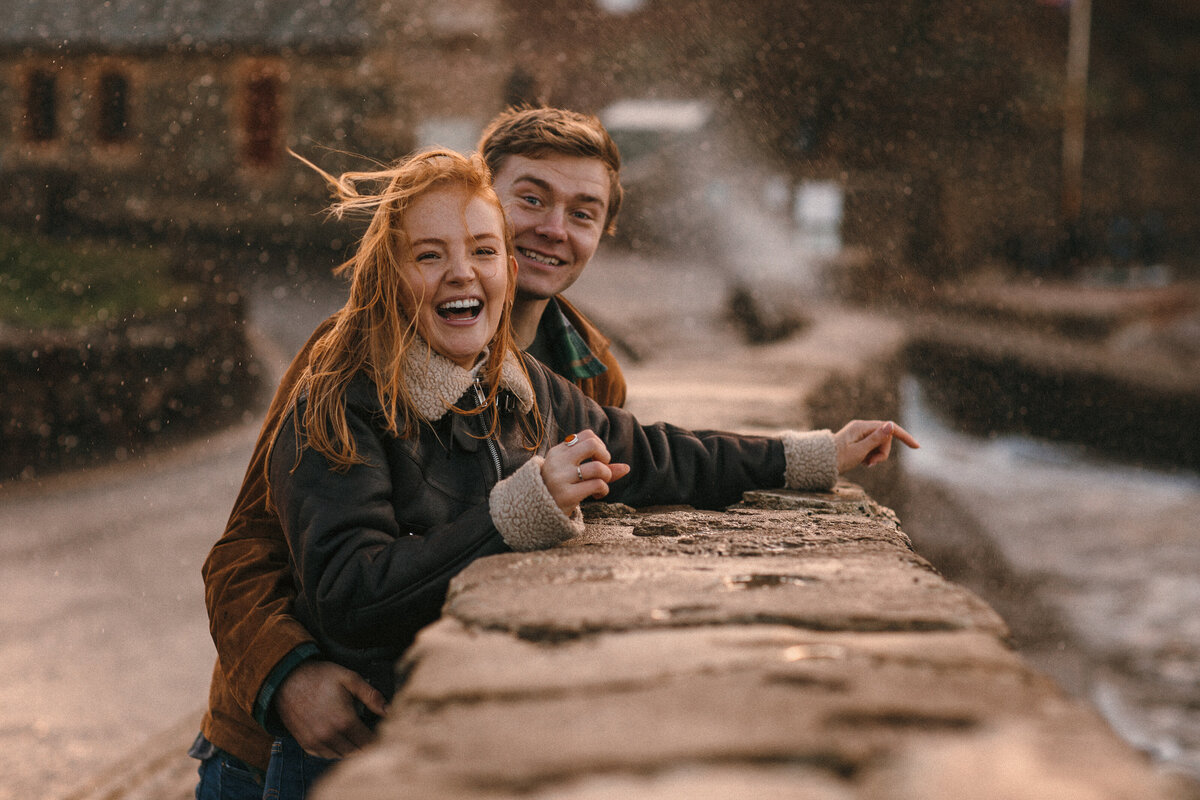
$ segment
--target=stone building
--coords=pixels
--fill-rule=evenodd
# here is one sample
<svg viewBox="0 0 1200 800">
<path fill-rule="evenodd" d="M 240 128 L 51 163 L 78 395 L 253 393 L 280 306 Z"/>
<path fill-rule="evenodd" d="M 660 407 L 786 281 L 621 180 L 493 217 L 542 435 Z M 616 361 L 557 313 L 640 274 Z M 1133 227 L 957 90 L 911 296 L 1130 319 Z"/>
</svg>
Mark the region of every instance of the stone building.
<svg viewBox="0 0 1200 800">
<path fill-rule="evenodd" d="M 290 147 L 329 170 L 366 166 L 349 153 L 388 160 L 427 140 L 462 145 L 501 104 L 507 61 L 492 0 L 468 0 L 451 4 L 416 0 L 278 0 L 250 3 L 221 0 L 115 0 L 82 4 L 73 0 L 30 0 L 9 8 L 0 24 L 0 113 L 9 118 L 0 127 L 0 205 L 8 219 L 36 220 L 49 230 L 70 223 L 116 230 L 146 230 L 153 236 L 191 230 L 268 243 L 303 241 L 314 235 L 326 194 L 318 179 L 286 153 Z"/>
<path fill-rule="evenodd" d="M 352 165 L 345 152 L 385 159 L 427 142 L 469 147 L 481 124 L 510 100 L 543 101 L 595 112 L 622 97 L 699 98 L 711 102 L 746 150 L 796 180 L 836 181 L 846 191 L 845 239 L 873 251 L 878 259 L 940 277 L 1006 254 L 1034 263 L 1059 247 L 1064 230 L 1061 162 L 1067 15 L 1063 2 L 988 0 L 967 4 L 909 0 L 838 3 L 825 0 L 271 0 L 247 4 L 193 0 L 24 0 L 0 24 L 0 151 L 0 210 L 11 216 L 36 214 L 46 228 L 72 216 L 108 226 L 203 230 L 290 244 L 313 237 L 324 192 L 316 177 L 285 155 L 290 146 L 330 170 Z M 1191 190 L 1200 178 L 1191 135 L 1200 121 L 1200 63 L 1194 49 L 1200 14 L 1187 0 L 1110 0 L 1095 5 L 1083 193 L 1093 244 L 1103 245 L 1116 220 L 1158 219 L 1166 258 L 1194 269 L 1200 218 Z"/>
</svg>

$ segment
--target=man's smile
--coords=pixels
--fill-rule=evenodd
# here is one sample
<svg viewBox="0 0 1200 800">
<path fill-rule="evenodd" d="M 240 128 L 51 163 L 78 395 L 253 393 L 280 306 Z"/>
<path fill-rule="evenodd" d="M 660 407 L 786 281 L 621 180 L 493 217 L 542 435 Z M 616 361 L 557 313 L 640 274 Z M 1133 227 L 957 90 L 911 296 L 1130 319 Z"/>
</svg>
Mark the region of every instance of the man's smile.
<svg viewBox="0 0 1200 800">
<path fill-rule="evenodd" d="M 516 247 L 518 253 L 529 259 L 548 266 L 560 266 L 566 262 L 553 256 L 542 254 L 526 248 Z"/>
</svg>

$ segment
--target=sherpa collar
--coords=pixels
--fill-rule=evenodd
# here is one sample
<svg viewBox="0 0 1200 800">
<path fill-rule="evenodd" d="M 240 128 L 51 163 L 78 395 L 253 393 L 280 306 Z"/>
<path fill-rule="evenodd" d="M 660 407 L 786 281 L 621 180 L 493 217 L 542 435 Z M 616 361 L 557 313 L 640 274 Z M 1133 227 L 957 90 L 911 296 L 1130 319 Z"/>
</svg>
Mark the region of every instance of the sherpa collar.
<svg viewBox="0 0 1200 800">
<path fill-rule="evenodd" d="M 417 411 L 426 421 L 433 422 L 445 415 L 472 385 L 475 374 L 473 370 L 466 370 L 434 351 L 422 339 L 417 338 L 408 349 L 405 358 L 406 384 Z M 501 367 L 500 388 L 510 391 L 518 400 L 522 413 L 528 413 L 534 406 L 534 392 L 527 376 L 514 353 L 510 351 L 506 355 Z"/>
</svg>

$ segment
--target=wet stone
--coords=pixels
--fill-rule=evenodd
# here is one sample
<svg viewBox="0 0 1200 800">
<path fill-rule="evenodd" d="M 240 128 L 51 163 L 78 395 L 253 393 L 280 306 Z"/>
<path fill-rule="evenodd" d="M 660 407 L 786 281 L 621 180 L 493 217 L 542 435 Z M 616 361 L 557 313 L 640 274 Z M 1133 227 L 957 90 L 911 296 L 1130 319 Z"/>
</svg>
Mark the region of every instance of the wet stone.
<svg viewBox="0 0 1200 800">
<path fill-rule="evenodd" d="M 339 767 L 317 793 L 321 800 L 556 798 L 570 800 L 615 797 L 667 799 L 747 796 L 947 800 L 964 797 L 1184 797 L 1165 784 L 1098 717 L 1030 668 L 1010 649 L 1005 622 L 975 595 L 946 580 L 913 550 L 892 514 L 850 486 L 824 496 L 768 492 L 725 512 L 676 509 L 591 515 L 586 533 L 552 550 L 498 555 L 477 561 L 453 579 L 441 620 L 423 631 L 398 668 L 400 686 L 376 744 Z M 1029 767 L 1039 793 L 972 794 L 971 784 Z M 1106 794 L 1106 783 L 1143 786 L 1140 794 Z M 1049 793 L 1061 775 L 1075 794 Z M 967 777 L 950 768 L 956 756 Z"/>
</svg>

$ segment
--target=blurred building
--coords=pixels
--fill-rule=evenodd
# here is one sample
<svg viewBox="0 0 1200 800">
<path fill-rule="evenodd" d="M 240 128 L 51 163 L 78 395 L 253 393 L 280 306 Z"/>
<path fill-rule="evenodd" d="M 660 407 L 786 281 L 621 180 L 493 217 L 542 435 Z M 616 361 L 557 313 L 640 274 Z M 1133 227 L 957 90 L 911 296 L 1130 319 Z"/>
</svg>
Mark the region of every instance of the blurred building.
<svg viewBox="0 0 1200 800">
<path fill-rule="evenodd" d="M 289 146 L 331 170 L 356 164 L 338 151 L 388 159 L 426 142 L 469 147 L 483 122 L 509 101 L 547 102 L 597 112 L 621 100 L 704 101 L 732 152 L 696 160 L 706 172 L 736 172 L 755 159 L 799 187 L 811 182 L 842 188 L 842 239 L 880 260 L 936 279 L 993 259 L 1008 259 L 1033 269 L 1052 269 L 1066 249 L 1167 260 L 1194 271 L 1200 246 L 1200 163 L 1193 156 L 1200 113 L 1200 6 L 1189 0 L 1097 0 L 1094 6 L 1083 183 L 1084 217 L 1075 221 L 1064 216 L 1062 147 L 1069 2 L 1054 0 L 860 0 L 259 0 L 248 4 L 219 0 L 23 0 L 0 21 L 0 107 L 11 123 L 0 127 L 0 211 L 37 216 L 46 227 L 71 216 L 113 226 L 186 227 L 294 241 L 309 237 L 324 190 L 314 176 L 285 155 Z"/>
<path fill-rule="evenodd" d="M 554 0 L 504 0 L 512 16 L 535 24 L 510 28 L 513 50 L 542 99 L 598 109 L 628 97 L 701 98 L 714 102 L 718 114 L 738 129 L 735 138 L 799 183 L 836 181 L 844 189 L 843 239 L 869 249 L 883 262 L 934 277 L 953 275 L 989 259 L 1012 259 L 1031 269 L 1056 270 L 1069 247 L 1082 257 L 1121 258 L 1105 246 L 1111 230 L 1134 226 L 1144 258 L 1165 258 L 1184 270 L 1200 271 L 1200 205 L 1194 201 L 1200 166 L 1193 156 L 1200 113 L 1200 5 L 1188 0 L 1096 0 L 1092 15 L 1082 218 L 1071 221 L 1064 212 L 1062 156 L 1069 0 L 981 0 L 967 4 L 934 0 L 642 0 L 613 13 L 599 4 Z"/>
<path fill-rule="evenodd" d="M 502 106 L 508 60 L 492 0 L 389 2 L 385 0 L 112 0 L 85 4 L 74 0 L 27 0 L 7 9 L 0 23 L 0 108 L 9 121 L 0 128 L 0 207 L 8 219 L 34 220 L 49 230 L 69 224 L 164 234 L 180 230 L 283 244 L 313 237 L 327 194 L 318 177 L 286 153 L 289 147 L 330 171 L 370 164 L 347 153 L 389 161 L 429 138 L 470 145 L 481 124 Z"/>
</svg>

